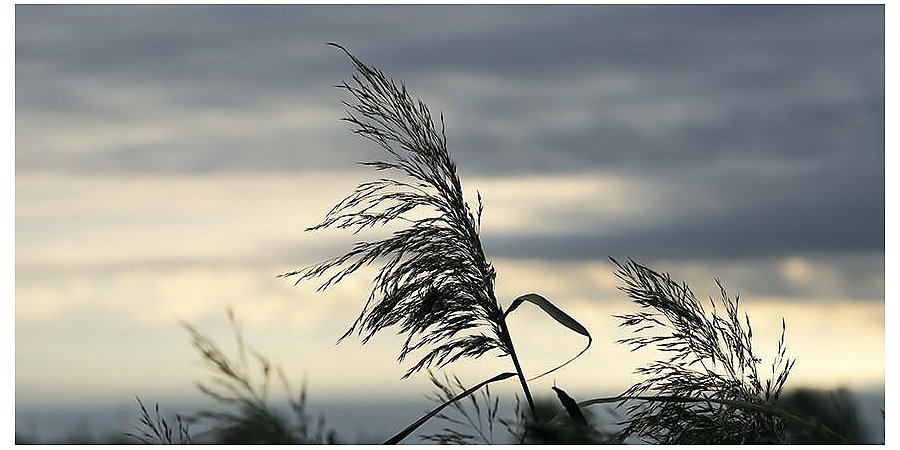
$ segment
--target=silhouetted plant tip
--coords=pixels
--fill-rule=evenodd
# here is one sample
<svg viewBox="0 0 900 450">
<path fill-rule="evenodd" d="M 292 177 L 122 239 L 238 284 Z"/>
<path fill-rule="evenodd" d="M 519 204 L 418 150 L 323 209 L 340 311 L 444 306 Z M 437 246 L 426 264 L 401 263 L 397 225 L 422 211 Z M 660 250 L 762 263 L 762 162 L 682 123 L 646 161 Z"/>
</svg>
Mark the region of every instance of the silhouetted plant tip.
<svg viewBox="0 0 900 450">
<path fill-rule="evenodd" d="M 576 425 L 586 427 L 589 425 L 581 409 L 572 397 L 568 395 L 565 391 L 553 385 L 552 389 L 556 393 L 559 400 L 565 409 L 570 418 Z"/>
<path fill-rule="evenodd" d="M 179 415 L 176 415 L 175 426 L 170 426 L 167 420 L 161 415 L 158 402 L 155 406 L 152 415 L 148 410 L 139 397 L 135 397 L 140 409 L 140 415 L 139 424 L 135 429 L 135 433 L 125 433 L 125 435 L 134 439 L 143 444 L 154 445 L 177 445 L 192 444 L 192 440 L 189 429 L 189 423 Z"/>
<path fill-rule="evenodd" d="M 437 126 L 424 102 L 413 98 L 402 83 L 398 84 L 379 70 L 367 65 L 338 44 L 330 44 L 344 51 L 358 72 L 339 86 L 350 93 L 356 102 L 347 104 L 345 121 L 351 124 L 353 132 L 375 143 L 384 150 L 386 159 L 360 163 L 380 171 L 392 172 L 397 178 L 385 177 L 360 184 L 355 191 L 335 205 L 320 223 L 307 230 L 317 230 L 330 227 L 350 230 L 355 234 L 372 227 L 391 224 L 399 227 L 391 237 L 371 242 L 359 242 L 347 253 L 307 268 L 282 274 L 298 281 L 326 277 L 319 290 L 326 289 L 362 267 L 379 262 L 383 263 L 374 280 L 374 286 L 359 315 L 341 339 L 355 332 L 365 343 L 380 331 L 394 326 L 406 339 L 397 358 L 401 362 L 415 352 L 425 352 L 405 373 L 404 378 L 424 368 L 443 367 L 462 358 L 477 358 L 493 350 L 511 358 L 532 412 L 534 403 L 506 324 L 506 315 L 522 302 L 521 297 L 505 314 L 494 294 L 496 272 L 485 256 L 480 237 L 483 202 L 478 192 L 478 206 L 474 211 L 465 200 L 455 164 L 448 151 L 443 116 Z M 586 330 L 542 297 L 545 311 L 562 324 L 590 338 Z"/>
<path fill-rule="evenodd" d="M 437 389 L 429 398 L 439 405 L 451 403 L 453 412 L 442 412 L 434 416 L 462 429 L 455 429 L 450 426 L 443 428 L 441 432 L 420 436 L 423 440 L 441 444 L 495 444 L 494 427 L 499 421 L 500 399 L 493 396 L 490 390 L 490 385 L 486 385 L 476 393 L 471 394 L 467 397 L 469 401 L 449 402 L 466 389 L 458 377 L 445 374 L 442 381 L 429 370 L 429 376 L 432 383 Z"/>
<path fill-rule="evenodd" d="M 450 405 L 471 395 L 480 389 L 494 382 L 504 380 L 517 375 L 515 373 L 505 372 L 482 382 L 462 392 L 451 398 L 417 420 L 383 443 L 389 445 L 397 444 L 426 422 L 437 415 L 445 408 Z"/>
<path fill-rule="evenodd" d="M 443 126 L 437 128 L 426 105 L 412 98 L 404 86 L 398 86 L 380 71 L 369 67 L 347 52 L 359 73 L 341 85 L 357 99 L 357 104 L 345 103 L 349 109 L 345 120 L 353 125 L 353 132 L 373 141 L 385 150 L 388 160 L 361 163 L 383 171 L 397 171 L 409 177 L 410 182 L 384 178 L 362 184 L 349 196 L 337 204 L 313 230 L 332 227 L 353 229 L 354 234 L 373 226 L 400 222 L 407 225 L 385 240 L 358 243 L 346 254 L 306 269 L 285 274 L 302 280 L 322 276 L 332 270 L 337 271 L 319 287 L 325 289 L 362 267 L 382 259 L 386 260 L 375 280 L 375 286 L 361 313 L 344 337 L 355 331 L 366 341 L 379 331 L 395 325 L 407 338 L 398 357 L 401 362 L 414 351 L 431 347 L 423 357 L 407 371 L 406 376 L 431 365 L 442 366 L 463 357 L 477 357 L 495 349 L 507 354 L 510 350 L 502 326 L 503 313 L 494 296 L 495 271 L 485 258 L 478 233 L 479 221 L 464 200 L 455 164 L 448 153 Z M 407 217 L 414 209 L 427 215 L 417 218 Z"/>
<path fill-rule="evenodd" d="M 210 382 L 196 384 L 201 392 L 225 408 L 219 409 L 204 409 L 194 415 L 192 420 L 209 424 L 209 429 L 202 434 L 212 436 L 215 442 L 234 444 L 325 444 L 336 443 L 335 432 L 327 429 L 322 418 L 315 419 L 306 412 L 306 392 L 305 385 L 298 396 L 294 394 L 282 369 L 273 365 L 269 360 L 245 343 L 241 329 L 236 320 L 233 312 L 229 309 L 228 318 L 234 334 L 237 350 L 237 358 L 229 358 L 217 344 L 188 323 L 182 324 L 191 336 L 193 346 L 201 356 L 204 363 L 213 373 Z M 294 417 L 293 422 L 286 419 L 268 403 L 273 372 L 277 375 L 288 397 L 288 405 Z M 255 381 L 248 359 L 251 354 L 256 361 L 259 380 Z"/>
<path fill-rule="evenodd" d="M 546 398 L 537 402 L 539 413 L 537 418 L 530 417 L 520 412 L 516 420 L 501 420 L 513 436 L 516 443 L 523 444 L 551 444 L 555 445 L 568 444 L 596 445 L 601 444 L 623 444 L 621 440 L 614 431 L 607 430 L 603 424 L 592 423 L 593 418 L 590 411 L 582 409 L 571 396 L 559 387 L 552 386 L 556 399 Z"/>
<path fill-rule="evenodd" d="M 612 259 L 617 268 L 616 275 L 624 284 L 619 288 L 643 309 L 636 313 L 616 316 L 623 327 L 630 328 L 636 335 L 617 341 L 637 350 L 650 346 L 667 356 L 635 370 L 645 378 L 621 395 L 621 404 L 630 399 L 643 399 L 633 403 L 628 409 L 630 416 L 623 435 L 636 435 L 651 442 L 668 444 L 755 443 L 783 442 L 784 418 L 771 413 L 772 406 L 781 394 L 795 360 L 786 357 L 785 324 L 782 318 L 782 333 L 771 366 L 771 375 L 764 380 L 760 377 L 759 366 L 763 361 L 754 352 L 749 315 L 739 313 L 739 298 L 729 296 L 721 283 L 716 280 L 719 291 L 718 298 L 709 297 L 709 309 L 705 308 L 686 283 L 673 280 L 669 275 L 657 272 L 633 261 L 624 264 Z"/>
</svg>

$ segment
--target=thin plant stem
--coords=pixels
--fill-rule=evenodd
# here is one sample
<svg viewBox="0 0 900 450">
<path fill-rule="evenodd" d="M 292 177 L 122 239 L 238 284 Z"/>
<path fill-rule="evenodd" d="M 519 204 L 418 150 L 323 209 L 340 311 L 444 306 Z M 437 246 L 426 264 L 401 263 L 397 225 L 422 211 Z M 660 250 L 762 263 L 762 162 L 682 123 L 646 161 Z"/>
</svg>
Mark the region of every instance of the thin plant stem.
<svg viewBox="0 0 900 450">
<path fill-rule="evenodd" d="M 538 420 L 537 412 L 532 395 L 529 388 L 523 371 L 520 364 L 505 319 L 500 322 L 501 328 L 501 339 L 504 340 L 509 350 L 509 355 L 512 360 L 524 394 L 529 405 L 529 407 L 535 420 Z"/>
</svg>

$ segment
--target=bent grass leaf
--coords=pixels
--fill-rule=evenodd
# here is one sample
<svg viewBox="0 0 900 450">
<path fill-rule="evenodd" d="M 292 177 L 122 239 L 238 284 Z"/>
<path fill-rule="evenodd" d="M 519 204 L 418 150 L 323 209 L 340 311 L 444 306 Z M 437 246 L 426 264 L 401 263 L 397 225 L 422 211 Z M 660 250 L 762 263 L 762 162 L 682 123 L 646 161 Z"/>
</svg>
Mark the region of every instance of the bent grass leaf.
<svg viewBox="0 0 900 450">
<path fill-rule="evenodd" d="M 507 379 L 518 375 L 512 372 L 505 372 L 482 382 L 464 391 L 436 408 L 405 428 L 382 444 L 387 445 L 396 445 L 414 431 L 437 414 L 446 407 L 476 392 L 483 387 L 491 383 Z"/>
<path fill-rule="evenodd" d="M 519 297 L 514 300 L 504 314 L 504 319 L 526 301 L 539 307 L 546 313 L 559 323 L 569 329 L 587 338 L 588 340 L 587 345 L 576 355 L 564 363 L 527 380 L 530 381 L 540 378 L 561 368 L 572 362 L 586 352 L 590 347 L 592 343 L 592 338 L 586 328 L 573 318 L 563 311 L 554 305 L 547 299 L 535 293 L 530 293 Z"/>
</svg>

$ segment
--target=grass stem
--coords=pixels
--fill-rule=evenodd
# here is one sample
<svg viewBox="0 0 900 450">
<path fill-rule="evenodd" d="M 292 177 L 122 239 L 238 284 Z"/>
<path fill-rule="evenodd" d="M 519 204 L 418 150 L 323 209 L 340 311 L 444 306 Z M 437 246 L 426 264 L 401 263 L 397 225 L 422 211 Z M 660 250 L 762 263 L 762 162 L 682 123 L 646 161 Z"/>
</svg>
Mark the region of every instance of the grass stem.
<svg viewBox="0 0 900 450">
<path fill-rule="evenodd" d="M 505 319 L 500 322 L 501 328 L 501 339 L 506 341 L 506 345 L 508 346 L 509 354 L 513 363 L 529 407 L 535 420 L 538 420 L 537 412 L 532 395 L 529 388 L 525 377 L 517 356 L 512 339 L 507 327 Z"/>
</svg>

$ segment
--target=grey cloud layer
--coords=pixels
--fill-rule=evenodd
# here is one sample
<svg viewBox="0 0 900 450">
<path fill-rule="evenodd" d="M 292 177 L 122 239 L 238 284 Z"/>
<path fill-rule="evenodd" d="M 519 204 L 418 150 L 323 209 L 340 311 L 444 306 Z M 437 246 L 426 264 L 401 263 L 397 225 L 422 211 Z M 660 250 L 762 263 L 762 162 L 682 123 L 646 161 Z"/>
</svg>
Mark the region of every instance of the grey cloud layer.
<svg viewBox="0 0 900 450">
<path fill-rule="evenodd" d="M 374 154 L 367 144 L 353 138 L 338 121 L 341 94 L 330 87 L 349 73 L 347 61 L 323 42 L 343 42 L 368 61 L 404 79 L 413 91 L 446 114 L 451 145 L 463 174 L 502 175 L 541 172 L 568 173 L 603 169 L 629 172 L 662 185 L 687 183 L 715 197 L 715 203 L 701 216 L 674 215 L 670 223 L 648 224 L 645 229 L 605 234 L 601 224 L 586 224 L 584 233 L 564 236 L 497 236 L 494 250 L 503 255 L 578 258 L 621 251 L 659 256 L 729 257 L 818 252 L 883 251 L 884 241 L 884 9 L 880 6 L 692 6 L 264 6 L 89 6 L 17 6 L 17 169 L 131 173 L 286 171 L 293 173 L 343 167 Z"/>
<path fill-rule="evenodd" d="M 19 6 L 17 16 L 17 108 L 25 127 L 47 116 L 76 121 L 91 118 L 113 125 L 135 116 L 151 121 L 176 111 L 200 115 L 224 111 L 256 112 L 263 106 L 320 108 L 333 117 L 339 116 L 338 93 L 329 87 L 348 74 L 349 66 L 325 41 L 343 42 L 366 59 L 407 80 L 413 90 L 447 112 L 455 152 L 474 171 L 564 170 L 622 163 L 659 166 L 733 156 L 756 158 L 821 158 L 850 152 L 879 161 L 883 155 L 883 8 L 873 7 L 622 7 L 606 6 L 548 7 L 536 6 L 502 7 L 201 6 L 85 7 Z M 215 157 L 222 144 L 212 136 L 175 136 L 165 144 L 72 156 L 62 149 L 31 146 L 18 157 L 22 168 L 59 164 L 129 170 L 307 169 L 310 161 L 298 161 L 291 155 L 313 151 L 297 144 L 308 141 L 327 146 L 342 128 L 296 133 L 288 126 L 250 135 L 241 146 L 223 151 L 247 154 L 240 159 Z M 104 107 L 81 92 L 86 85 L 119 97 L 151 87 L 166 100 L 149 106 L 136 102 Z M 325 151 L 317 165 L 335 164 Z M 152 153 L 160 163 L 148 165 L 145 153 Z M 346 150 L 363 156 L 360 143 Z M 187 146 L 179 139 L 198 140 Z M 270 145 L 249 145 L 256 140 Z"/>
</svg>

